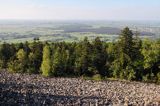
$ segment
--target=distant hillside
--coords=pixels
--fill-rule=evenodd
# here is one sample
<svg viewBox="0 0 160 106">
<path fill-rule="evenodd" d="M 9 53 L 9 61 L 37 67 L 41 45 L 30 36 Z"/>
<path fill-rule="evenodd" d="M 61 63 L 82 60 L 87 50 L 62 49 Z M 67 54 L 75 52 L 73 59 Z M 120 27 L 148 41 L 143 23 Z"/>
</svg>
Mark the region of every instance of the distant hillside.
<svg viewBox="0 0 160 106">
<path fill-rule="evenodd" d="M 95 28 L 81 27 L 75 27 L 69 26 L 61 30 L 65 30 L 63 31 L 67 33 L 76 32 L 90 32 L 98 34 L 106 34 L 115 35 L 119 35 L 121 31 L 121 29 L 120 28 L 106 27 Z M 142 31 L 144 32 L 140 32 L 138 33 L 142 36 L 153 36 L 156 34 L 149 32 L 148 32 Z"/>
</svg>

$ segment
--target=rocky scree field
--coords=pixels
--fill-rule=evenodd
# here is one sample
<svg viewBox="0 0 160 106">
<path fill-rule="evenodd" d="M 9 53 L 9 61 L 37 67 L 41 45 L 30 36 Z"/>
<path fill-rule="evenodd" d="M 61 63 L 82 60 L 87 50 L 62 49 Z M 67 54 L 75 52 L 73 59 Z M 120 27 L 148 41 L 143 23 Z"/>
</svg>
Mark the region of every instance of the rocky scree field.
<svg viewBox="0 0 160 106">
<path fill-rule="evenodd" d="M 85 80 L 78 78 L 46 78 L 39 75 L 17 74 L 11 74 L 4 70 L 0 70 L 0 105 L 35 105 L 39 106 L 42 105 L 65 106 L 109 106 L 107 105 L 114 106 L 120 106 L 129 105 L 133 106 L 137 105 L 142 106 L 144 105 L 149 106 L 160 106 L 160 85 L 144 83 L 137 82 L 133 82 L 111 81 L 97 81 Z"/>
</svg>

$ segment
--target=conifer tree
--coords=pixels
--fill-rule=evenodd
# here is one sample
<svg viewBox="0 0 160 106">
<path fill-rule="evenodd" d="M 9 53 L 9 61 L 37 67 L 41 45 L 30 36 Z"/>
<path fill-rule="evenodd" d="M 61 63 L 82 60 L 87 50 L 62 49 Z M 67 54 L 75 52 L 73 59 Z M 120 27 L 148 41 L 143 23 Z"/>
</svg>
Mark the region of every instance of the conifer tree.
<svg viewBox="0 0 160 106">
<path fill-rule="evenodd" d="M 15 46 L 11 44 L 11 45 L 7 43 L 4 42 L 0 47 L 0 68 L 7 68 L 7 64 L 13 57 L 14 59 L 14 57 L 16 53 Z"/>
<path fill-rule="evenodd" d="M 92 61 L 93 65 L 99 73 L 100 74 L 104 76 L 107 74 L 105 73 L 107 73 L 105 68 L 107 67 L 105 67 L 107 55 L 105 51 L 105 48 L 102 41 L 101 41 L 99 37 L 98 37 L 94 39 L 96 40 L 93 41 L 93 46 Z"/>
<path fill-rule="evenodd" d="M 38 73 L 42 73 L 40 72 L 41 70 L 40 69 L 42 60 L 43 52 L 42 54 L 43 50 L 43 46 L 42 42 L 34 42 L 30 44 L 29 47 L 30 48 L 29 57 L 28 56 L 29 60 L 29 67 L 32 71 L 31 70 L 31 74 L 32 72 L 37 74 Z"/>
<path fill-rule="evenodd" d="M 77 57 L 75 62 L 75 66 L 77 70 L 79 73 L 79 75 L 88 75 L 90 73 L 90 69 L 89 71 L 90 68 L 92 72 L 91 65 L 91 55 L 92 51 L 91 50 L 91 46 L 90 42 L 89 42 L 87 37 L 85 37 L 83 41 L 78 45 L 77 46 L 77 52 L 76 50 L 77 56 L 75 57 Z"/>
<path fill-rule="evenodd" d="M 23 49 L 19 49 L 16 55 L 16 58 L 18 59 L 9 62 L 8 65 L 8 67 L 9 71 L 14 72 L 22 73 L 26 72 L 27 68 L 27 57 L 26 53 Z"/>
<path fill-rule="evenodd" d="M 111 68 L 113 71 L 113 76 L 117 78 L 117 77 L 123 79 L 130 79 L 130 80 L 135 78 L 135 72 L 132 66 L 132 62 L 134 54 L 133 51 L 133 34 L 131 30 L 127 27 L 123 29 L 120 35 L 120 38 L 117 44 L 116 43 L 118 52 L 118 54 L 116 54 L 116 57 L 113 62 Z"/>
<path fill-rule="evenodd" d="M 160 73 L 160 43 L 153 41 L 145 40 L 143 44 L 143 46 L 142 53 L 144 57 L 143 64 L 144 70 L 143 77 L 147 80 L 153 80 L 153 77 L 155 80 L 155 76 L 158 75 L 159 71 Z"/>
<path fill-rule="evenodd" d="M 61 53 L 61 49 L 58 47 L 55 51 L 53 55 L 52 66 L 52 71 L 55 76 L 59 76 L 63 74 L 62 71 L 63 71 L 62 68 L 63 70 L 62 66 L 63 67 L 62 63 L 62 59 L 61 55 L 62 57 Z"/>
<path fill-rule="evenodd" d="M 45 76 L 51 76 L 51 56 L 49 55 L 51 55 L 49 46 L 47 45 L 45 45 L 43 49 L 43 58 L 41 66 L 42 75 Z"/>
<path fill-rule="evenodd" d="M 143 56 L 141 52 L 142 48 L 142 41 L 139 37 L 140 35 L 136 30 L 135 37 L 133 39 L 133 48 L 132 53 L 133 51 L 132 60 L 132 65 L 136 73 L 136 76 L 137 80 L 142 80 L 143 66 Z"/>
<path fill-rule="evenodd" d="M 127 55 L 132 58 L 133 54 L 133 34 L 131 30 L 127 27 L 123 29 L 120 35 L 119 46 L 123 53 L 125 53 Z"/>
</svg>

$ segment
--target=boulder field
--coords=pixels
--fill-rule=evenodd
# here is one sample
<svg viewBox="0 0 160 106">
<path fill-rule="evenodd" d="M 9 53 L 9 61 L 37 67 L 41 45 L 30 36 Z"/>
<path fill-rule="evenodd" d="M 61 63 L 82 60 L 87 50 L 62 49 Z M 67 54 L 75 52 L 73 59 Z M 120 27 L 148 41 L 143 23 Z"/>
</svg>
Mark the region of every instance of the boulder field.
<svg viewBox="0 0 160 106">
<path fill-rule="evenodd" d="M 43 105 L 62 106 L 117 106 L 126 106 L 130 105 L 137 106 L 160 106 L 160 85 L 153 84 L 147 83 L 136 82 L 118 81 L 98 81 L 86 80 L 79 78 L 49 78 L 43 77 L 40 75 L 18 74 L 13 74 L 8 72 L 4 70 L 3 70 L 1 71 L 0 72 L 0 105 L 16 105 L 16 106 L 20 105 L 39 106 Z"/>
</svg>

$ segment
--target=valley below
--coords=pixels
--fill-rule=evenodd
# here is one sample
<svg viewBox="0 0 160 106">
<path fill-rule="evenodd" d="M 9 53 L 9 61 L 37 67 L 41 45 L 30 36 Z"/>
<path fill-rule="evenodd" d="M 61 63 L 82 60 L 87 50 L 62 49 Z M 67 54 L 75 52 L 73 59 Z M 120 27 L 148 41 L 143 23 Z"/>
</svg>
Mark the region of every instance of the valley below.
<svg viewBox="0 0 160 106">
<path fill-rule="evenodd" d="M 23 42 L 27 41 L 32 42 L 34 38 L 39 38 L 40 41 L 57 42 L 64 42 L 62 41 L 69 42 L 78 42 L 87 37 L 91 40 L 95 39 L 98 35 L 98 37 L 102 38 L 100 39 L 106 42 L 112 42 L 117 40 L 122 29 L 127 26 L 133 30 L 133 34 L 134 33 L 138 32 L 141 39 L 158 39 L 160 36 L 160 31 L 159 22 L 148 22 L 144 21 L 140 22 L 134 21 L 17 21 L 13 20 L 9 21 L 5 20 L 0 20 L 0 43 L 6 42 L 11 43 Z"/>
</svg>

